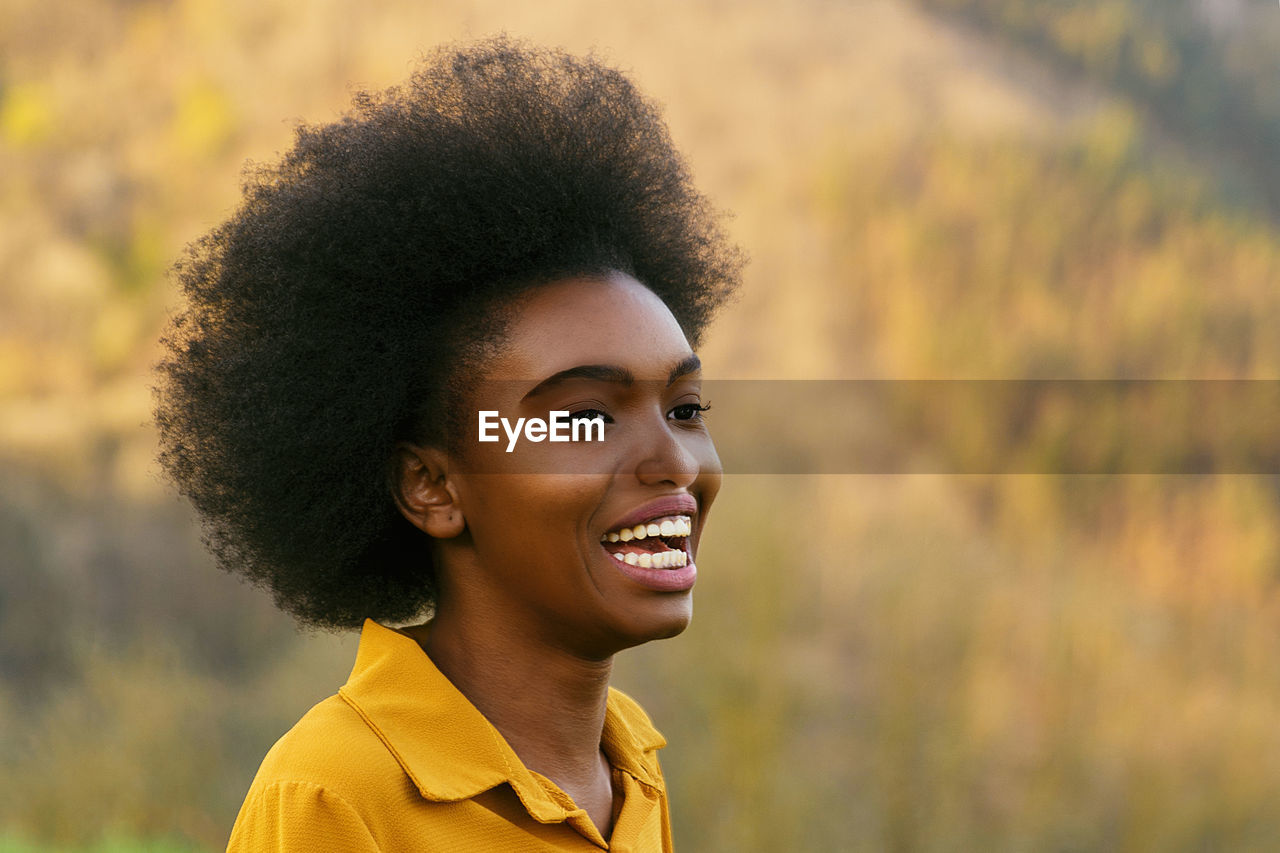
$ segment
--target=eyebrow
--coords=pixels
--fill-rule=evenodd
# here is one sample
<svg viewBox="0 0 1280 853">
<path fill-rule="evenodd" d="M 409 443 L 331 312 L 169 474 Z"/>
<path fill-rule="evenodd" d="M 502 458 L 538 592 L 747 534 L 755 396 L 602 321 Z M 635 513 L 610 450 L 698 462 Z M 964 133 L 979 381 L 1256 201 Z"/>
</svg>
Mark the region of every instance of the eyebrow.
<svg viewBox="0 0 1280 853">
<path fill-rule="evenodd" d="M 584 379 L 617 383 L 629 387 L 635 383 L 635 376 L 629 369 L 613 365 L 579 365 L 558 372 L 543 380 L 536 385 L 521 398 L 521 402 L 544 392 L 554 386 L 572 379 Z M 672 369 L 667 380 L 668 387 L 678 379 L 701 369 L 701 360 L 696 354 L 690 354 Z"/>
</svg>

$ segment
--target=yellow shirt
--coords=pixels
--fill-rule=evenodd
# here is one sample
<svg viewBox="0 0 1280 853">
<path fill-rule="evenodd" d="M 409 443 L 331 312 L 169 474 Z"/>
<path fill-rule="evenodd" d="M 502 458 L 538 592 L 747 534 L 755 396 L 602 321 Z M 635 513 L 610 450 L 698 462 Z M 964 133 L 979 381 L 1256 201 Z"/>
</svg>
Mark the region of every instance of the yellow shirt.
<svg viewBox="0 0 1280 853">
<path fill-rule="evenodd" d="M 550 780 L 526 768 L 500 734 L 437 668 L 412 638 L 366 620 L 352 675 L 338 693 L 315 706 L 268 751 L 233 827 L 228 850 L 238 853 L 273 851 L 300 853 L 479 851 L 670 851 L 672 847 L 665 786 L 655 751 L 666 743 L 634 700 L 610 687 L 601 744 L 625 798 L 608 844 L 582 809 Z"/>
</svg>

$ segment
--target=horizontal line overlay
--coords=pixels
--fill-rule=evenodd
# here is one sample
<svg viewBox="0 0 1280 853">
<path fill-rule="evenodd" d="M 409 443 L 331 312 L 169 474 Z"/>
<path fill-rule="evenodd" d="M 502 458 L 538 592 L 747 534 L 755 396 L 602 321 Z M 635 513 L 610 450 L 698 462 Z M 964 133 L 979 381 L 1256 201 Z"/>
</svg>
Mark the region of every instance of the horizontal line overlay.
<svg viewBox="0 0 1280 853">
<path fill-rule="evenodd" d="M 1280 474 L 1280 380 L 938 380 L 704 380 L 700 397 L 713 406 L 706 419 L 726 474 L 1028 474 L 1075 475 L 1159 474 Z M 596 449 L 590 455 L 567 452 L 541 462 L 546 473 L 606 473 L 617 459 Z"/>
</svg>

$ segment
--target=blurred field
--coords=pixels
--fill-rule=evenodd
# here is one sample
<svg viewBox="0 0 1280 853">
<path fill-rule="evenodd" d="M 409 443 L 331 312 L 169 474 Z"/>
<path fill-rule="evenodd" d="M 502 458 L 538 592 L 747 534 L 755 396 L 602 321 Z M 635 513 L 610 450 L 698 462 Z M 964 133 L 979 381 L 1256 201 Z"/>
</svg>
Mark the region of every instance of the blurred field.
<svg viewBox="0 0 1280 853">
<path fill-rule="evenodd" d="M 335 118 L 354 87 L 390 86 L 433 44 L 500 31 L 611 57 L 665 106 L 675 139 L 753 257 L 744 294 L 713 329 L 703 358 L 715 378 L 1280 378 L 1280 109 L 1275 98 L 1280 9 L 1262 0 L 854 0 L 532 4 L 324 0 L 301 7 L 278 0 L 0 0 L 0 853 L 220 850 L 258 760 L 278 735 L 346 678 L 355 638 L 298 634 L 264 597 L 211 568 L 194 521 L 158 478 L 147 379 L 159 327 L 175 296 L 163 273 L 182 247 L 234 206 L 242 161 L 269 159 L 289 145 L 293 122 Z M 677 844 L 682 851 L 1274 850 L 1280 838 L 1280 478 L 1272 476 L 730 476 L 705 541 L 694 625 L 682 638 L 621 655 L 615 683 L 639 697 L 664 732 Z M 754 430 L 717 406 L 712 431 Z M 799 411 L 790 427 L 805 435 L 822 413 Z M 1108 441 L 1107 423 L 1081 440 Z"/>
<path fill-rule="evenodd" d="M 85 846 L 71 848 L 55 845 L 50 845 L 14 839 L 0 839 L 0 853 L 51 853 L 55 851 L 62 853 L 192 853 L 198 849 L 190 844 L 182 842 L 150 841 L 137 841 L 125 839 L 107 840 Z"/>
</svg>

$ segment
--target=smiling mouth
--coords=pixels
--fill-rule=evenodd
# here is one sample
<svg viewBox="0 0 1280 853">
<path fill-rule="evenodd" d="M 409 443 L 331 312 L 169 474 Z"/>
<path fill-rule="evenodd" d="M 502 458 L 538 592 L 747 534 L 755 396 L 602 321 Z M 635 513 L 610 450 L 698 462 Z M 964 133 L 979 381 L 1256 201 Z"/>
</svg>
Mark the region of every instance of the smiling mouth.
<svg viewBox="0 0 1280 853">
<path fill-rule="evenodd" d="M 617 560 L 631 566 L 660 569 L 675 569 L 684 567 L 691 562 L 691 555 L 688 550 L 689 537 L 692 531 L 691 518 L 683 515 L 673 515 L 659 518 L 627 528 L 623 528 L 607 533 L 601 537 L 602 546 Z"/>
</svg>

